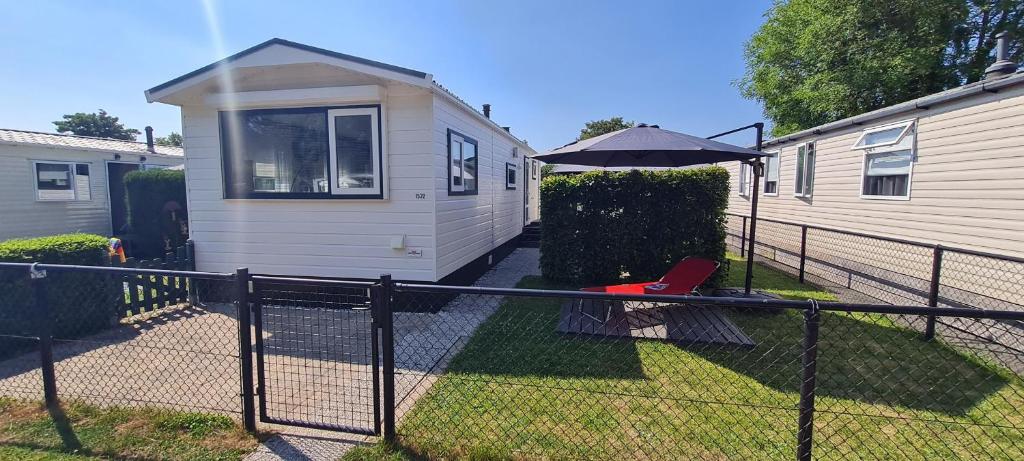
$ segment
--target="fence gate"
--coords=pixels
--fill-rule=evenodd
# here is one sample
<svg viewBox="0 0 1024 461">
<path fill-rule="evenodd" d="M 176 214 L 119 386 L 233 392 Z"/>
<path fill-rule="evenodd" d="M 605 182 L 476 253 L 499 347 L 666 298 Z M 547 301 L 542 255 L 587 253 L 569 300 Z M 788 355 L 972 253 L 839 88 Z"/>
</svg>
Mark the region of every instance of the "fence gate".
<svg viewBox="0 0 1024 461">
<path fill-rule="evenodd" d="M 259 398 L 259 416 L 261 422 L 374 435 L 380 433 L 380 374 L 377 331 L 369 295 L 371 283 L 253 277 L 253 321 L 256 349 L 256 391 Z"/>
</svg>

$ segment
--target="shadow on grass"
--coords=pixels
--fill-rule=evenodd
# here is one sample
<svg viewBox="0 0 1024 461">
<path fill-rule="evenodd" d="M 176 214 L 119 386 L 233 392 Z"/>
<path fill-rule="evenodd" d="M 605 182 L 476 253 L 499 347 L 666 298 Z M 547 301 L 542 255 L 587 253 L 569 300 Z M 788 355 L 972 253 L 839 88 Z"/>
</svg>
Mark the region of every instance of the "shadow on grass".
<svg viewBox="0 0 1024 461">
<path fill-rule="evenodd" d="M 952 416 L 963 416 L 972 408 L 1007 385 L 1009 379 L 986 366 L 936 341 L 923 341 L 919 332 L 898 327 L 888 318 L 879 314 L 854 314 L 823 312 L 821 316 L 818 350 L 816 395 L 941 413 Z M 751 353 L 739 354 L 723 348 L 704 348 L 692 351 L 708 360 L 754 379 L 778 391 L 798 393 L 802 367 L 800 352 L 804 332 L 802 311 L 787 311 L 777 315 L 731 312 L 728 316 L 754 339 L 757 345 Z"/>
<path fill-rule="evenodd" d="M 596 337 L 566 336 L 557 332 L 561 300 L 546 298 L 516 298 L 506 300 L 494 315 L 479 327 L 465 347 L 452 361 L 448 372 L 496 375 L 565 378 L 645 379 L 643 369 L 634 341 Z"/>
</svg>

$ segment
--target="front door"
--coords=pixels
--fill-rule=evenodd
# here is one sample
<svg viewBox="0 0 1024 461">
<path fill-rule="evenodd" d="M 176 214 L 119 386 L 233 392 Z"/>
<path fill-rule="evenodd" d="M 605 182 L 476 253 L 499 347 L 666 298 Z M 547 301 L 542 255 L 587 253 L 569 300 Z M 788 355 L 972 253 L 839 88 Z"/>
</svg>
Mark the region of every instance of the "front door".
<svg viewBox="0 0 1024 461">
<path fill-rule="evenodd" d="M 524 158 L 524 167 L 523 171 L 524 183 L 524 208 L 523 212 L 524 226 L 530 223 L 529 212 L 530 208 L 529 201 L 529 192 L 531 189 L 530 160 L 529 158 Z"/>
</svg>

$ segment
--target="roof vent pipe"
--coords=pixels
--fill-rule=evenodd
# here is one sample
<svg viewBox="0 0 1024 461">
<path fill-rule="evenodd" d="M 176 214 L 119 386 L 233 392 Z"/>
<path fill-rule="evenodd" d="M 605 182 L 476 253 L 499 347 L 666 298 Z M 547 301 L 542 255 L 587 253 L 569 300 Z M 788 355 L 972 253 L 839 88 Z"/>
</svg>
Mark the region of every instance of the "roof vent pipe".
<svg viewBox="0 0 1024 461">
<path fill-rule="evenodd" d="M 483 113 L 486 118 L 490 119 L 491 109 L 491 105 L 489 104 L 483 104 Z"/>
<path fill-rule="evenodd" d="M 150 126 L 145 126 L 147 151 L 155 153 L 155 149 L 153 133 L 153 128 Z"/>
<path fill-rule="evenodd" d="M 1010 60 L 1008 51 L 1009 45 L 1009 34 L 1005 31 L 996 34 L 996 62 L 985 69 L 985 80 L 1000 78 L 1011 74 L 1017 71 L 1018 64 Z"/>
</svg>

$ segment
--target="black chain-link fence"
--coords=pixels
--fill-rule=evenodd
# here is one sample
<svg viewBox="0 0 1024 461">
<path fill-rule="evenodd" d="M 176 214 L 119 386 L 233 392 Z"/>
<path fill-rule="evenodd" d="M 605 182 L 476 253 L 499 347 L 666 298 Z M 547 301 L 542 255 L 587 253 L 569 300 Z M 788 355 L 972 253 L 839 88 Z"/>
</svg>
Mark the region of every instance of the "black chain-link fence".
<svg viewBox="0 0 1024 461">
<path fill-rule="evenodd" d="M 239 413 L 239 348 L 237 315 L 230 290 L 230 274 L 72 266 L 38 265 L 34 271 L 29 264 L 0 264 L 0 369 L 0 395 L 38 399 L 55 397 L 124 406 L 154 406 L 235 414 Z M 131 308 L 126 300 L 137 300 Z"/>
<path fill-rule="evenodd" d="M 37 265 L 34 279 L 28 265 L 0 264 L 1 326 L 0 395 L 38 399 L 53 393 L 61 398 L 115 405 L 145 405 L 213 411 L 265 422 L 383 435 L 406 449 L 431 458 L 564 459 L 808 459 L 916 459 L 1024 459 L 1024 353 L 1020 350 L 1024 312 L 997 305 L 971 308 L 813 302 L 758 298 L 627 296 L 559 290 L 538 279 L 530 285 L 542 289 L 504 289 L 365 282 L 221 274 Z M 117 311 L 129 290 L 124 277 L 185 279 L 184 301 L 129 314 Z M 936 334 L 928 341 L 920 333 L 933 317 Z"/>
</svg>

